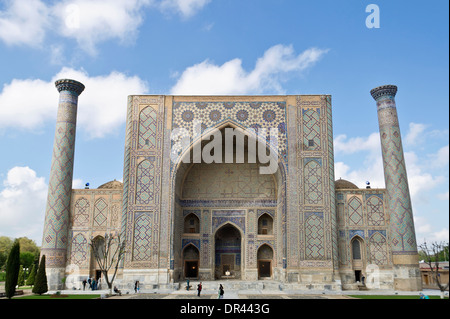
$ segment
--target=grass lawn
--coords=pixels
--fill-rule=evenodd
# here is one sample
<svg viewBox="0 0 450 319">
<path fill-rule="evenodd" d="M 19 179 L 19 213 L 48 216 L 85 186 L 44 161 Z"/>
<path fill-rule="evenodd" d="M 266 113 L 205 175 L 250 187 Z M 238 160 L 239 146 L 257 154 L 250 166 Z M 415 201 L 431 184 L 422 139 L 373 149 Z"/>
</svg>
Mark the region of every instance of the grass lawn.
<svg viewBox="0 0 450 319">
<path fill-rule="evenodd" d="M 20 297 L 16 297 L 13 299 L 29 299 L 46 300 L 50 299 L 55 300 L 62 299 L 60 300 L 77 299 L 93 299 L 100 298 L 100 295 L 85 295 L 81 294 L 79 295 L 63 295 L 56 297 L 53 295 L 31 295 Z"/>
<path fill-rule="evenodd" d="M 419 296 L 411 295 L 350 295 L 350 297 L 352 297 L 360 299 L 415 299 L 419 300 L 420 298 Z M 441 299 L 440 296 L 429 296 L 430 299 Z M 446 297 L 445 299 L 447 300 L 450 298 Z"/>
</svg>

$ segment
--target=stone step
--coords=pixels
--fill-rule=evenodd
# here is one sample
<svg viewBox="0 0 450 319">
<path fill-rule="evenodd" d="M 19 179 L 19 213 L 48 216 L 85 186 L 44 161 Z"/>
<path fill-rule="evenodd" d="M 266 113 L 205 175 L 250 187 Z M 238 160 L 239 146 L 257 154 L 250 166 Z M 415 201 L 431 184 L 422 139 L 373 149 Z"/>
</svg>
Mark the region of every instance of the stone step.
<svg viewBox="0 0 450 319">
<path fill-rule="evenodd" d="M 340 283 L 284 283 L 273 281 L 250 281 L 230 280 L 202 281 L 202 291 L 217 290 L 221 283 L 225 290 L 229 291 L 250 290 L 280 291 L 295 290 L 300 290 L 339 291 L 343 290 Z M 201 281 L 189 281 L 190 290 L 197 290 L 197 286 Z M 180 282 L 180 290 L 186 290 L 186 282 Z"/>
</svg>

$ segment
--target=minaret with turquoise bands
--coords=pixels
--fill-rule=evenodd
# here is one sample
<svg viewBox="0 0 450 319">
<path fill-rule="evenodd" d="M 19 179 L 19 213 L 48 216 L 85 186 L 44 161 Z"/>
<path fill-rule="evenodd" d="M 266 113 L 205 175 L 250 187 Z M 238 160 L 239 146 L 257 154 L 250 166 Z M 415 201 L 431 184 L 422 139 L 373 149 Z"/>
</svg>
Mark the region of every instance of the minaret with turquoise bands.
<svg viewBox="0 0 450 319">
<path fill-rule="evenodd" d="M 46 255 L 46 271 L 49 290 L 62 289 L 62 279 L 65 275 L 67 246 L 68 246 L 68 231 L 73 174 L 76 126 L 78 97 L 84 90 L 84 85 L 77 81 L 66 79 L 55 81 L 55 85 L 60 94 L 55 133 L 51 168 L 49 182 L 43 237 L 41 251 L 41 255 Z"/>
<path fill-rule="evenodd" d="M 421 277 L 419 268 L 417 246 L 411 201 L 404 156 L 395 100 L 397 90 L 397 86 L 393 85 L 385 85 L 373 89 L 370 93 L 377 103 L 377 108 L 382 151 L 386 191 L 388 198 L 388 209 L 390 217 L 389 233 L 394 271 L 394 289 L 399 290 L 421 290 Z"/>
</svg>

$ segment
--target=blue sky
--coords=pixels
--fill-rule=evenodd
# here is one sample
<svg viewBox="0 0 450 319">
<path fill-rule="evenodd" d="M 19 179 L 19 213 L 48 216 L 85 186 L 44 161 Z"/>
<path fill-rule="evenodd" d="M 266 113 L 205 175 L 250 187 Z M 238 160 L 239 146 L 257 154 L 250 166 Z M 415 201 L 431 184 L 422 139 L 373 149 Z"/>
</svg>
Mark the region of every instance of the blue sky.
<svg viewBox="0 0 450 319">
<path fill-rule="evenodd" d="M 113 179 L 122 180 L 126 101 L 129 94 L 332 94 L 335 148 L 335 174 L 362 187 L 368 179 L 374 187 L 384 187 L 376 107 L 369 91 L 378 85 L 393 84 L 399 87 L 396 99 L 406 159 L 418 240 L 449 240 L 449 90 L 448 1 L 413 1 L 349 0 L 345 1 L 251 0 L 73 0 L 55 1 L 33 0 L 0 0 L 0 236 L 28 236 L 40 244 L 42 232 L 58 97 L 53 81 L 67 76 L 87 85 L 79 100 L 74 186 L 81 187 L 88 181 L 94 188 Z M 380 28 L 367 28 L 366 19 L 371 13 L 365 10 L 370 3 L 379 7 Z"/>
</svg>

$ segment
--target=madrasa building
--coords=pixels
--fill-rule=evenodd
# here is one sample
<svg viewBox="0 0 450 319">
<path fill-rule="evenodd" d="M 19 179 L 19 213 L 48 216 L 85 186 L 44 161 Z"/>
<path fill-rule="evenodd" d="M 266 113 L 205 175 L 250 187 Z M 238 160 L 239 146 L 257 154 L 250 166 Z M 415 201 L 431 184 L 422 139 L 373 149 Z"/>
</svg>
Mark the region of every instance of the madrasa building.
<svg viewBox="0 0 450 319">
<path fill-rule="evenodd" d="M 376 102 L 384 167 L 386 189 L 359 188 L 350 181 L 335 179 L 331 95 L 248 96 L 183 96 L 141 95 L 128 97 L 124 154 L 123 183 L 115 180 L 94 189 L 72 189 L 78 97 L 86 87 L 75 80 L 64 79 L 55 82 L 60 95 L 57 117 L 41 254 L 46 256 L 46 266 L 49 289 L 62 289 L 63 278 L 71 277 L 74 284 L 79 285 L 84 278 L 103 276 L 90 247 L 91 240 L 102 242 L 107 234 L 120 234 L 125 243 L 125 254 L 114 284 L 123 289 L 132 289 L 138 280 L 142 290 L 160 287 L 178 289 L 187 279 L 201 281 L 232 280 L 251 285 L 275 284 L 281 289 L 320 289 L 337 291 L 358 288 L 364 275 L 366 288 L 405 290 L 422 290 L 414 225 L 395 99 L 397 87 L 393 85 L 380 86 L 370 92 Z"/>
</svg>

